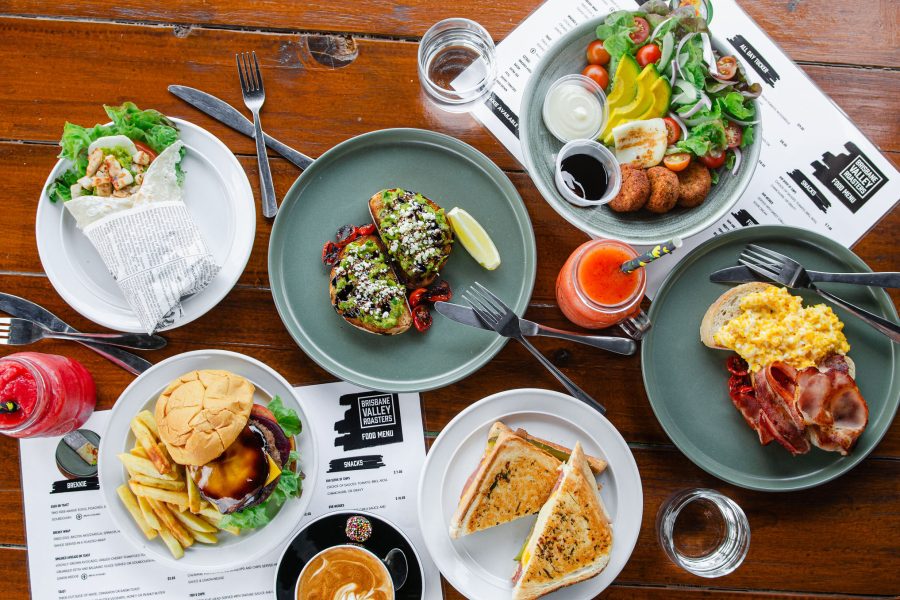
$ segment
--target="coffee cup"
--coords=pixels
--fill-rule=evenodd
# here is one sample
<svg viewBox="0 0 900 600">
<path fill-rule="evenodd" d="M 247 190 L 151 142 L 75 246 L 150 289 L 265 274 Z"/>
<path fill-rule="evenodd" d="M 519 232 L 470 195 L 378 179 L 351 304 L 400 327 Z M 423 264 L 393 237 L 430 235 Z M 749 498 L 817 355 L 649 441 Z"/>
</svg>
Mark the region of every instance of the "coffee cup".
<svg viewBox="0 0 900 600">
<path fill-rule="evenodd" d="M 396 589 L 400 589 L 406 581 L 408 570 L 406 557 L 402 550 L 396 548 L 391 550 L 383 560 L 369 550 L 360 546 L 349 544 L 343 544 L 324 549 L 311 558 L 302 569 L 298 578 L 295 590 L 296 600 L 306 600 L 310 598 L 333 598 L 337 600 L 355 600 L 359 598 L 370 600 L 394 600 Z"/>
</svg>

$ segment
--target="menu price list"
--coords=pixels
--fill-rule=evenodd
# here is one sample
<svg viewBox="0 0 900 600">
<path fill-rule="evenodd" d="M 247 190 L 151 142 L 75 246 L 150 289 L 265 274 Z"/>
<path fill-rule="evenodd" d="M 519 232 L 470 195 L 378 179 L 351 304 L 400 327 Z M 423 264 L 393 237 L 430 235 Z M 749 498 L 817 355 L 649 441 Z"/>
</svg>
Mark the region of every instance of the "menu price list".
<svg viewBox="0 0 900 600">
<path fill-rule="evenodd" d="M 138 598 L 200 598 L 210 600 L 273 598 L 274 573 L 283 547 L 236 570 L 219 573 L 186 573 L 161 565 L 135 549 L 121 535 L 109 515 L 96 477 L 71 480 L 64 477 L 55 461 L 62 437 L 22 439 L 20 446 L 32 598 L 68 600 L 94 599 L 119 600 Z M 425 453 L 419 394 L 392 394 L 366 391 L 344 382 L 296 388 L 311 423 L 304 423 L 304 432 L 316 435 L 319 455 L 320 482 L 316 490 L 304 490 L 313 495 L 303 521 L 287 525 L 296 532 L 313 519 L 334 511 L 368 511 L 390 520 L 410 539 L 422 563 L 426 582 L 425 599 L 442 598 L 439 573 L 428 556 L 418 526 L 416 507 L 418 479 Z M 80 430 L 102 434 L 106 432 L 110 411 L 97 411 Z M 202 547 L 195 550 L 215 552 L 215 547 Z"/>
</svg>

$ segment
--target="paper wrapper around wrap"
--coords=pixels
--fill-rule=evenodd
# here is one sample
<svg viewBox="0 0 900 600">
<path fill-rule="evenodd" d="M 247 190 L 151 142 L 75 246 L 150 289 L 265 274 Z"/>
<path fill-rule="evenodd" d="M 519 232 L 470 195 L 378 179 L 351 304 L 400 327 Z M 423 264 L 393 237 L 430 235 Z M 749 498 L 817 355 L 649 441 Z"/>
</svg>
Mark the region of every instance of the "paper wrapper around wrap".
<svg viewBox="0 0 900 600">
<path fill-rule="evenodd" d="M 179 161 L 184 143 L 177 141 L 163 151 L 149 167 L 139 192 L 126 198 L 84 196 L 68 201 L 65 206 L 75 218 L 78 226 L 90 240 L 123 293 L 128 304 L 148 334 L 174 324 L 182 315 L 182 300 L 203 290 L 217 275 L 219 268 L 183 200 L 183 189 L 178 181 L 176 165 Z"/>
</svg>

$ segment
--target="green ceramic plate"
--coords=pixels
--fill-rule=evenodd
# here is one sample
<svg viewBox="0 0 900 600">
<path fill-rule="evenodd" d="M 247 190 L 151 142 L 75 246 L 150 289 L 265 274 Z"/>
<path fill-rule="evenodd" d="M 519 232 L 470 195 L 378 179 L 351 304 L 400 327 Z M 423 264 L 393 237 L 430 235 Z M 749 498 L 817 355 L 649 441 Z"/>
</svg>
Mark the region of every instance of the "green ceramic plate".
<svg viewBox="0 0 900 600">
<path fill-rule="evenodd" d="M 556 156 L 563 144 L 552 135 L 543 123 L 542 112 L 543 101 L 550 86 L 562 76 L 580 72 L 585 66 L 585 50 L 588 44 L 596 38 L 595 31 L 602 18 L 587 22 L 572 30 L 550 48 L 536 67 L 523 95 L 519 133 L 527 169 L 536 186 L 546 200 L 559 214 L 576 227 L 593 236 L 619 239 L 629 243 L 650 245 L 665 242 L 676 236 L 687 237 L 705 229 L 724 215 L 746 189 L 758 161 L 762 138 L 760 125 L 756 125 L 754 143 L 744 151 L 741 165 L 735 175 L 723 171 L 719 181 L 703 204 L 692 209 L 677 208 L 665 214 L 657 215 L 644 211 L 633 213 L 616 213 L 606 206 L 592 207 L 578 207 L 567 202 L 555 188 L 554 177 Z M 718 49 L 726 48 L 713 37 L 713 45 Z M 759 102 L 754 102 L 758 114 Z"/>
<path fill-rule="evenodd" d="M 746 243 L 759 243 L 793 257 L 810 269 L 837 272 L 870 272 L 866 264 L 851 251 L 828 238 L 806 230 L 782 226 L 756 226 L 717 236 L 696 248 L 676 266 L 664 282 L 652 304 L 649 315 L 654 325 L 642 343 L 642 367 L 645 386 L 655 415 L 678 448 L 699 467 L 724 480 L 746 488 L 768 491 L 786 491 L 814 487 L 842 475 L 864 459 L 884 436 L 897 411 L 900 400 L 900 348 L 860 320 L 840 308 L 831 306 L 843 323 L 857 369 L 856 381 L 869 409 L 869 425 L 847 457 L 813 448 L 807 455 L 793 457 L 774 441 L 767 446 L 760 446 L 756 433 L 749 428 L 727 395 L 726 351 L 711 350 L 699 342 L 699 325 L 708 306 L 730 286 L 709 282 L 710 273 L 735 264 Z M 881 289 L 842 284 L 825 284 L 821 287 L 875 313 L 896 321 L 898 315 L 887 293 Z M 817 294 L 796 291 L 808 305 L 824 302 Z"/>
<path fill-rule="evenodd" d="M 423 335 L 413 329 L 398 336 L 378 336 L 354 328 L 334 312 L 328 297 L 328 270 L 321 262 L 321 248 L 344 223 L 371 223 L 367 202 L 373 194 L 384 188 L 400 187 L 421 192 L 448 210 L 455 206 L 463 207 L 485 227 L 498 248 L 503 263 L 495 272 L 480 267 L 457 242 L 442 274 L 458 294 L 477 280 L 493 290 L 519 314 L 525 311 L 535 280 L 536 257 L 533 230 L 521 198 L 505 174 L 485 156 L 467 144 L 443 134 L 418 129 L 392 129 L 367 133 L 339 144 L 313 163 L 290 188 L 274 223 L 269 250 L 269 269 L 272 291 L 279 314 L 294 340 L 315 362 L 338 377 L 365 387 L 388 391 L 420 391 L 448 385 L 479 369 L 499 351 L 506 341 L 495 334 L 456 324 L 434 313 L 434 326 Z"/>
</svg>

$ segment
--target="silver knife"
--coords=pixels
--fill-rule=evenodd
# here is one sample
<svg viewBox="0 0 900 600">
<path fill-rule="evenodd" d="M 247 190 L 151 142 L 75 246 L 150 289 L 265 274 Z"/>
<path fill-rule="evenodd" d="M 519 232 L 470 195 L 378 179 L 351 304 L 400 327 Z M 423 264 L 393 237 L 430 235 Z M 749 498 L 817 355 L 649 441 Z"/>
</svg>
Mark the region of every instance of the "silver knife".
<svg viewBox="0 0 900 600">
<path fill-rule="evenodd" d="M 544 326 L 525 319 L 519 318 L 520 331 L 527 336 L 538 336 L 562 339 L 591 346 L 622 355 L 633 355 L 637 349 L 636 341 L 626 338 L 585 335 Z M 447 302 L 436 302 L 435 309 L 442 315 L 456 322 L 480 329 L 491 330 L 489 326 L 483 323 L 472 308 Z"/>
<path fill-rule="evenodd" d="M 890 288 L 900 287 L 900 273 L 892 272 L 868 273 L 831 273 L 806 270 L 811 280 L 816 283 L 827 283 L 831 282 Z M 718 283 L 743 283 L 759 281 L 766 282 L 770 280 L 755 273 L 746 266 L 735 266 L 721 269 L 710 274 L 710 281 Z"/>
<path fill-rule="evenodd" d="M 80 333 L 76 330 L 45 308 L 21 297 L 0 292 L 0 311 L 13 317 L 29 319 L 55 331 L 69 333 Z M 120 348 L 83 342 L 78 342 L 134 375 L 138 375 L 152 366 L 150 362 Z"/>
<path fill-rule="evenodd" d="M 241 133 L 253 139 L 255 135 L 253 123 L 228 103 L 210 94 L 190 87 L 178 85 L 171 85 L 167 87 L 171 93 L 201 111 Z M 288 146 L 269 135 L 264 133 L 266 146 L 278 153 L 300 168 L 305 169 L 313 163 L 312 159 Z"/>
</svg>

